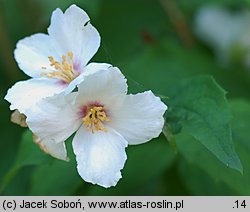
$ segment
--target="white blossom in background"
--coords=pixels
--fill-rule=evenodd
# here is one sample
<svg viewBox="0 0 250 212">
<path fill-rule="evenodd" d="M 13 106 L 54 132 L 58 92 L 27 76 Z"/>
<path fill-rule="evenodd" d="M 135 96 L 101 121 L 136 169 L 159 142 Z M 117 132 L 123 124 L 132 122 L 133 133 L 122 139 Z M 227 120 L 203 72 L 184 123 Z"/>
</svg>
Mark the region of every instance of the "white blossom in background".
<svg viewBox="0 0 250 212">
<path fill-rule="evenodd" d="M 12 87 L 8 91 L 5 99 L 11 103 L 10 110 L 17 110 L 22 114 L 26 115 L 26 110 L 35 106 L 37 102 L 43 98 L 55 95 L 62 92 L 66 94 L 70 92 L 83 80 L 86 75 L 93 73 L 100 69 L 106 69 L 111 65 L 103 63 L 93 63 L 87 64 L 97 51 L 100 45 L 100 36 L 96 29 L 90 24 L 90 20 L 87 14 L 81 9 L 75 5 L 71 5 L 64 13 L 58 8 L 53 13 L 51 19 L 51 23 L 48 29 L 48 34 L 39 33 L 23 39 L 18 42 L 14 54 L 15 58 L 21 70 L 32 79 L 18 82 Z M 55 157 L 54 152 L 61 147 L 60 154 L 56 154 L 56 158 L 67 160 L 67 155 L 65 145 L 48 145 L 48 141 L 39 141 L 39 144 L 45 148 L 47 153 Z"/>
<path fill-rule="evenodd" d="M 126 80 L 118 68 L 111 67 L 107 70 L 102 70 L 86 77 L 84 81 L 78 85 L 78 91 L 65 95 L 60 94 L 44 99 L 37 103 L 37 107 L 27 111 L 27 123 L 31 130 L 42 139 L 59 144 L 62 143 L 75 132 L 76 133 L 73 139 L 73 149 L 76 156 L 78 174 L 86 181 L 106 187 L 115 186 L 121 177 L 121 171 L 127 158 L 125 150 L 128 144 L 133 145 L 144 143 L 156 137 L 161 133 L 164 123 L 163 113 L 167 110 L 167 106 L 157 97 L 150 91 L 133 95 L 127 95 L 127 85 Z"/>
<path fill-rule="evenodd" d="M 200 9 L 197 13 L 195 17 L 194 26 L 194 30 L 198 37 L 203 41 L 209 45 L 215 52 L 216 56 L 221 64 L 227 64 L 233 61 L 239 61 L 243 63 L 246 67 L 250 67 L 250 12 L 245 10 L 241 11 L 232 11 L 224 9 L 219 7 L 213 6 L 205 6 Z"/>
</svg>

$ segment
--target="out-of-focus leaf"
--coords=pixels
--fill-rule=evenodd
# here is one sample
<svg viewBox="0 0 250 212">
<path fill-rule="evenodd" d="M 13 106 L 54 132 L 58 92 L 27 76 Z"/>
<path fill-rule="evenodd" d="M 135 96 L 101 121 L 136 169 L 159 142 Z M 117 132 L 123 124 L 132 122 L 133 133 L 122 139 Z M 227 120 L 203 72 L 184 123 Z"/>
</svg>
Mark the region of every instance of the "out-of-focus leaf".
<svg viewBox="0 0 250 212">
<path fill-rule="evenodd" d="M 184 48 L 175 40 L 171 38 L 166 38 L 166 39 L 147 49 L 142 53 L 126 62 L 122 67 L 121 65 L 122 70 L 128 78 L 128 82 L 130 82 L 130 77 L 144 87 L 144 90 L 147 89 L 153 90 L 155 93 L 159 93 L 170 98 L 169 91 L 177 85 L 180 81 L 197 75 L 206 74 L 212 75 L 215 79 L 228 93 L 228 97 L 250 97 L 250 92 L 248 92 L 250 83 L 250 78 L 248 72 L 237 66 L 231 66 L 227 68 L 220 67 L 215 60 L 214 56 L 205 49 L 200 47 L 196 46 L 191 49 Z M 134 91 L 134 87 L 134 83 L 131 83 L 130 90 Z"/>
<path fill-rule="evenodd" d="M 250 124 L 250 101 L 241 99 L 243 100 L 235 100 L 230 102 L 231 109 L 233 113 L 232 128 L 233 140 L 234 138 L 237 147 L 239 146 L 246 149 L 246 150 L 250 152 L 250 144 L 249 140 L 250 136 L 249 128 Z"/>
<path fill-rule="evenodd" d="M 8 196 L 21 196 L 26 195 L 28 194 L 27 190 L 28 192 L 30 185 L 30 177 L 32 172 L 34 168 L 34 166 L 25 166 L 18 170 L 18 171 L 13 177 L 11 181 L 8 185 L 4 191 L 1 195 Z"/>
<path fill-rule="evenodd" d="M 74 193 L 78 188 L 80 186 L 84 183 L 80 176 L 77 173 L 76 166 L 75 162 L 71 162 L 75 159 L 72 159 L 72 161 L 68 162 L 63 161 L 55 160 L 50 164 L 42 165 L 38 167 L 34 171 L 32 175 L 32 179 L 31 188 L 29 195 L 73 195 Z"/>
<path fill-rule="evenodd" d="M 6 188 L 11 181 L 16 175 L 22 167 L 32 165 L 36 165 L 48 162 L 52 160 L 50 156 L 46 155 L 33 141 L 32 137 L 32 133 L 28 130 L 23 134 L 22 138 L 16 157 L 15 161 L 13 165 L 3 178 L 3 180 L 1 184 L 0 191 L 1 192 Z"/>
<path fill-rule="evenodd" d="M 153 181 L 161 175 L 162 175 L 164 171 L 168 170 L 172 164 L 174 157 L 173 151 L 170 148 L 163 136 L 160 137 L 142 145 L 130 146 L 127 149 L 127 154 L 128 158 L 124 168 L 122 171 L 122 179 L 118 182 L 117 186 L 109 189 L 105 189 L 98 186 L 92 186 L 92 187 L 87 195 L 134 195 L 143 195 L 143 188 L 151 184 L 150 182 Z"/>
<path fill-rule="evenodd" d="M 148 48 L 141 54 L 134 58 L 130 60 L 124 66 L 121 66 L 122 70 L 128 78 L 128 81 L 130 84 L 130 90 L 133 92 L 137 87 L 134 83 L 130 83 L 131 78 L 142 86 L 146 89 L 149 89 L 161 94 L 169 97 L 168 92 L 169 89 L 182 79 L 184 79 L 187 77 L 195 75 L 202 72 L 201 70 L 191 67 L 191 61 L 190 59 L 186 61 L 185 55 L 180 55 L 183 54 L 180 46 L 175 41 L 170 39 L 172 45 L 166 42 L 159 43 L 154 46 Z M 187 69 L 182 67 L 190 67 Z"/>
<path fill-rule="evenodd" d="M 31 131 L 28 130 L 23 134 L 22 139 L 20 145 L 19 150 L 16 157 L 14 167 L 19 167 L 31 165 L 36 165 L 51 161 L 52 159 L 49 155 L 45 154 L 33 141 L 32 135 Z"/>
<path fill-rule="evenodd" d="M 71 161 L 67 162 L 58 160 L 54 160 L 50 163 L 41 165 L 35 169 L 32 175 L 31 183 L 31 187 L 29 195 L 73 195 L 76 190 L 77 190 L 82 184 L 84 188 L 85 183 L 77 173 L 75 157 L 72 150 L 71 143 L 71 139 L 68 139 L 66 143 L 67 145 L 68 155 Z"/>
<path fill-rule="evenodd" d="M 206 172 L 199 167 L 192 163 L 192 164 L 188 163 L 184 158 L 183 160 L 179 160 L 178 173 L 178 177 L 179 175 L 181 181 L 192 195 L 201 195 L 205 196 L 216 195 L 239 195 L 239 193 L 234 190 L 224 182 L 216 180 L 213 178 Z"/>
<path fill-rule="evenodd" d="M 1 134 L 0 151 L 1 158 L 0 175 L 0 182 L 3 178 L 4 174 L 8 171 L 10 166 L 13 164 L 13 160 L 16 154 L 17 150 L 18 143 L 19 143 L 21 138 L 22 129 L 16 125 L 10 122 L 10 117 L 11 113 L 9 110 L 7 102 L 5 102 L 4 97 L 1 92 L 0 94 L 0 109 L 1 113 L 0 126 L 1 126 L 0 130 Z"/>
<path fill-rule="evenodd" d="M 102 45 L 100 49 L 102 58 L 100 59 L 106 58 L 107 62 L 120 67 L 121 63 L 127 64 L 134 56 L 140 54 L 147 46 L 153 46 L 165 35 L 168 28 L 167 24 L 168 20 L 159 2 L 154 0 L 147 0 L 146 4 L 144 0 L 129 1 L 106 0 L 108 1 L 101 1 L 101 7 L 96 26 L 102 37 Z M 119 36 L 116 34 L 119 30 Z"/>
<path fill-rule="evenodd" d="M 242 172 L 242 165 L 235 151 L 232 140 L 230 124 L 231 116 L 229 106 L 225 97 L 225 91 L 217 84 L 213 78 L 206 76 L 202 76 L 200 77 L 195 77 L 184 81 L 177 85 L 170 95 L 169 104 L 171 108 L 167 113 L 166 117 L 171 116 L 177 117 L 178 121 L 188 133 L 200 142 L 218 158 L 222 162 L 227 166 Z"/>
</svg>

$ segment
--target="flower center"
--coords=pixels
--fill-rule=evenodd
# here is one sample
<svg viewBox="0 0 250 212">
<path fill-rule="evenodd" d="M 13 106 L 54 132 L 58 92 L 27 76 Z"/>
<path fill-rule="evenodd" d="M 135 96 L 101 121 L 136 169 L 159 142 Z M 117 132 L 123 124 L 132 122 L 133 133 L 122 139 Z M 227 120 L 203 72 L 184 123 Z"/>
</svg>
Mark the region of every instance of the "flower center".
<svg viewBox="0 0 250 212">
<path fill-rule="evenodd" d="M 57 70 L 49 73 L 44 73 L 40 74 L 49 78 L 55 78 L 61 80 L 66 83 L 69 83 L 75 79 L 79 74 L 78 72 L 74 70 L 73 61 L 73 54 L 72 52 L 68 52 L 68 61 L 65 54 L 62 55 L 62 60 L 61 64 L 60 62 L 54 60 L 54 57 L 50 56 L 48 57 L 51 64 L 49 64 Z M 47 69 L 44 67 L 42 67 L 42 69 Z"/>
<path fill-rule="evenodd" d="M 107 132 L 107 129 L 103 127 L 103 123 L 105 122 L 109 122 L 110 120 L 107 116 L 107 115 L 103 107 L 104 106 L 91 106 L 86 110 L 86 114 L 82 119 L 82 121 L 86 126 L 89 131 L 93 131 L 91 132 L 94 133 L 94 131 L 99 131 L 99 130 Z"/>
</svg>

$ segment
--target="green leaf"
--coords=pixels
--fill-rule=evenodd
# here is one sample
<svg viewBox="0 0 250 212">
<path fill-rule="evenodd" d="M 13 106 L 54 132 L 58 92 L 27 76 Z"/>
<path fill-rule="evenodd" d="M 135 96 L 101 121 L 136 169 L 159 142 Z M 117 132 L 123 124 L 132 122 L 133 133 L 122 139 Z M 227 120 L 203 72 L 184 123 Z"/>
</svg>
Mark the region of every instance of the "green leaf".
<svg viewBox="0 0 250 212">
<path fill-rule="evenodd" d="M 164 31 L 169 28 L 166 24 L 166 15 L 158 1 L 152 0 L 147 0 L 146 5 L 144 0 L 130 1 L 125 1 L 109 0 L 108 3 L 103 1 L 101 7 L 96 26 L 101 33 L 102 37 L 102 45 L 96 57 L 99 61 L 106 57 L 105 61 L 120 67 L 123 63 L 126 69 L 128 63 L 130 63 L 133 58 L 143 52 L 147 48 L 156 44 L 164 35 Z M 114 33 L 114 29 L 119 29 L 119 37 Z M 130 12 L 125 12 L 121 15 L 121 10 Z M 110 10 L 113 12 L 108 13 L 106 12 Z"/>
<path fill-rule="evenodd" d="M 199 167 L 199 169 L 204 171 L 207 176 L 212 178 L 212 182 L 210 179 L 210 183 L 215 187 L 219 186 L 222 188 L 212 189 L 210 195 L 218 195 L 217 191 L 223 192 L 224 191 L 223 195 L 228 195 L 228 194 L 224 185 L 227 185 L 228 190 L 233 190 L 233 195 L 250 195 L 250 185 L 249 181 L 250 173 L 249 165 L 250 161 L 249 155 L 249 151 L 240 144 L 235 146 L 238 152 L 242 162 L 244 169 L 243 175 L 235 170 L 229 168 L 225 166 L 213 156 L 213 154 L 209 151 L 198 141 L 186 132 L 184 131 L 176 136 L 178 152 L 183 156 L 185 161 L 187 162 L 190 169 L 186 168 L 179 173 L 185 174 L 181 177 L 185 184 L 189 184 L 190 183 L 188 176 L 192 177 L 192 170 L 195 169 L 195 166 Z M 199 190 L 197 195 L 208 195 L 208 189 L 204 190 Z M 205 184 L 207 183 L 205 178 L 201 178 L 200 184 Z M 198 176 L 196 174 L 195 178 Z M 188 180 L 189 182 L 184 182 Z M 192 188 L 192 190 L 196 188 Z"/>
<path fill-rule="evenodd" d="M 170 107 L 166 117 L 175 117 L 185 130 L 202 144 L 218 158 L 222 162 L 227 166 L 233 169 L 235 169 L 241 172 L 243 171 L 241 163 L 235 151 L 232 140 L 230 124 L 231 116 L 229 106 L 225 97 L 225 91 L 217 84 L 213 78 L 206 76 L 200 76 L 185 80 L 178 85 L 176 87 L 172 92 L 169 99 L 168 104 Z"/>
<path fill-rule="evenodd" d="M 250 144 L 249 140 L 250 134 L 249 128 L 250 124 L 250 101 L 244 100 L 235 100 L 229 103 L 233 114 L 232 125 L 232 134 L 235 147 L 241 159 L 244 170 L 243 175 L 222 165 L 219 161 L 214 158 L 211 153 L 207 150 L 196 140 L 187 133 L 183 132 L 176 136 L 178 150 L 184 158 L 185 162 L 181 161 L 186 165 L 181 165 L 180 170 L 181 175 L 184 182 L 192 191 L 196 190 L 194 194 L 201 195 L 218 195 L 218 191 L 224 195 L 232 194 L 233 195 L 250 195 L 250 166 L 249 168 L 250 160 L 249 154 L 250 148 Z M 208 192 L 208 188 L 204 187 L 204 190 L 196 188 L 189 183 L 191 183 L 189 178 L 197 178 L 197 168 L 203 172 L 203 175 L 207 175 L 207 178 L 211 177 L 213 181 L 210 180 L 209 188 L 214 187 Z M 192 184 L 207 184 L 204 177 L 200 177 L 200 182 L 197 180 Z"/>
<path fill-rule="evenodd" d="M 211 196 L 212 195 L 238 195 L 240 194 L 228 185 L 228 184 L 221 180 L 217 180 L 212 177 L 210 173 L 208 173 L 198 166 L 193 163 L 189 163 L 189 161 L 185 160 L 180 160 L 178 166 L 178 177 L 179 175 L 181 181 L 185 186 L 191 193 L 193 195 Z M 203 165 L 207 166 L 211 165 L 210 161 L 208 159 L 208 163 Z M 211 155 L 210 153 L 211 157 L 214 157 Z"/>
<path fill-rule="evenodd" d="M 83 180 L 81 178 L 78 174 L 76 169 L 76 165 L 74 159 L 70 160 L 72 161 L 67 162 L 58 160 L 54 160 L 52 163 L 43 165 L 40 166 L 35 169 L 33 175 L 32 173 L 31 187 L 31 191 L 30 189 L 29 195 L 73 195 L 75 191 L 76 193 L 77 188 L 84 184 Z"/>
<path fill-rule="evenodd" d="M 124 72 L 130 84 L 129 89 L 133 92 L 138 90 L 134 83 L 130 83 L 131 78 L 145 88 L 142 90 L 150 89 L 157 93 L 163 94 L 165 96 L 169 97 L 169 91 L 181 81 L 194 76 L 207 74 L 213 76 L 220 85 L 228 91 L 228 98 L 237 97 L 250 97 L 249 87 L 250 81 L 249 75 L 247 71 L 237 66 L 222 67 L 215 61 L 215 56 L 202 47 L 196 46 L 190 49 L 182 47 L 175 39 L 167 38 L 158 43 L 150 48 L 147 49 L 139 55 L 134 57 L 125 63 L 121 70 Z"/>
<path fill-rule="evenodd" d="M 3 178 L 0 189 L 0 193 L 4 191 L 4 190 L 9 184 L 23 166 L 36 165 L 48 162 L 53 159 L 48 155 L 46 155 L 33 141 L 32 134 L 28 129 L 23 135 L 21 141 L 16 157 L 15 161 L 11 169 L 7 172 Z"/>
<path fill-rule="evenodd" d="M 31 165 L 37 165 L 42 164 L 46 162 L 48 162 L 52 160 L 52 159 L 53 158 L 46 154 L 33 142 L 32 133 L 32 132 L 28 130 L 23 134 L 22 139 L 20 145 L 15 161 L 14 165 L 15 167 L 19 167 Z"/>
<path fill-rule="evenodd" d="M 230 105 L 232 110 L 233 115 L 232 126 L 232 130 L 233 138 L 236 144 L 236 147 L 240 146 L 241 147 L 246 149 L 246 150 L 250 152 L 250 144 L 249 140 L 250 136 L 249 128 L 250 124 L 250 101 L 246 100 L 235 100 L 231 102 L 230 101 Z"/>
<path fill-rule="evenodd" d="M 34 171 L 31 178 L 31 187 L 29 195 L 73 195 L 76 191 L 82 184 L 83 188 L 86 185 L 82 179 L 77 173 L 75 157 L 73 153 L 71 139 L 70 137 L 66 142 L 68 154 L 70 160 L 69 162 L 57 160 L 53 160 L 51 163 L 43 164 L 37 167 Z"/>
<path fill-rule="evenodd" d="M 10 168 L 13 164 L 16 155 L 18 143 L 19 143 L 21 139 L 22 129 L 18 126 L 14 124 L 9 121 L 10 119 L 11 112 L 9 110 L 9 106 L 5 100 L 4 102 L 4 95 L 2 95 L 2 91 L 0 88 L 0 105 L 1 117 L 0 122 L 1 130 L 0 137 L 1 135 L 0 150 L 0 159 L 2 162 L 0 168 L 0 184 L 5 174 Z"/>
</svg>

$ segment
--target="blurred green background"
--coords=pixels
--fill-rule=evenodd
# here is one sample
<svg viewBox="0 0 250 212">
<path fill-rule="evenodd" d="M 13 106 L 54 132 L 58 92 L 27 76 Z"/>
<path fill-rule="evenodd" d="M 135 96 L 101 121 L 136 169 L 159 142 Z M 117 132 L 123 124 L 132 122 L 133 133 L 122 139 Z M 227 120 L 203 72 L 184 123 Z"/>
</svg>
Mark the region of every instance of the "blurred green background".
<svg viewBox="0 0 250 212">
<path fill-rule="evenodd" d="M 0 125 L 0 186 L 0 195 L 250 195 L 250 71 L 239 63 L 234 63 L 224 67 L 218 64 L 213 51 L 196 37 L 193 32 L 193 21 L 196 11 L 205 4 L 211 3 L 232 9 L 249 8 L 249 1 L 233 0 L 130 0 L 123 1 L 106 0 L 0 0 L 0 108 L 1 112 Z M 46 33 L 52 11 L 58 7 L 64 10 L 73 2 L 85 10 L 91 18 L 91 22 L 101 34 L 102 43 L 99 51 L 92 60 L 96 62 L 107 62 L 119 67 L 128 79 L 131 93 L 151 89 L 157 94 L 167 96 L 169 92 L 179 81 L 193 76 L 205 74 L 212 75 L 219 84 L 226 90 L 233 116 L 232 123 L 233 140 L 244 169 L 244 175 L 230 169 L 217 160 L 208 150 L 192 138 L 182 134 L 176 136 L 177 148 L 176 154 L 163 135 L 145 144 L 127 148 L 128 159 L 122 172 L 123 177 L 116 187 L 108 189 L 86 183 L 78 176 L 75 161 L 69 140 L 68 145 L 71 161 L 67 162 L 56 160 L 44 154 L 36 145 L 32 143 L 31 134 L 24 129 L 10 122 L 9 104 L 3 99 L 9 87 L 13 85 L 16 81 L 28 79 L 18 68 L 13 56 L 13 51 L 18 40 L 35 33 L 40 32 Z"/>
</svg>

